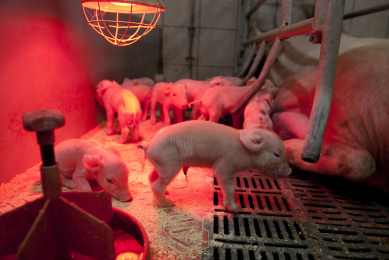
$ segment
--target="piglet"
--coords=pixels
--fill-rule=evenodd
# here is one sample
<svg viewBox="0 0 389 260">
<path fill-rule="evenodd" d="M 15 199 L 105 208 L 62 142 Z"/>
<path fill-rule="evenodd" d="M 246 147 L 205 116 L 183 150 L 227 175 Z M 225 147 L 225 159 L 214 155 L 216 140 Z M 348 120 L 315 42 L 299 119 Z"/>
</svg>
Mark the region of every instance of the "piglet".
<svg viewBox="0 0 389 260">
<path fill-rule="evenodd" d="M 134 85 L 128 84 L 124 82 L 121 87 L 130 91 L 136 96 L 139 102 L 143 108 L 143 112 L 142 114 L 141 121 L 146 121 L 149 110 L 151 99 L 151 95 L 152 87 L 151 87 L 147 85 Z"/>
<path fill-rule="evenodd" d="M 178 83 L 176 84 L 163 82 L 159 82 L 153 87 L 151 95 L 151 100 L 150 121 L 153 126 L 156 121 L 156 108 L 157 104 L 162 105 L 163 111 L 160 108 L 160 113 L 163 112 L 163 118 L 166 126 L 171 124 L 170 115 L 170 110 L 173 109 L 174 114 L 176 118 L 177 122 L 183 122 L 183 117 L 182 110 L 189 108 L 188 104 L 187 93 L 187 88 L 185 84 Z"/>
<path fill-rule="evenodd" d="M 125 78 L 122 84 L 133 85 L 146 85 L 152 87 L 156 84 L 155 83 L 152 79 L 145 77 L 141 78 L 137 78 L 133 79 Z"/>
<path fill-rule="evenodd" d="M 271 131 L 273 130 L 273 124 L 270 116 L 274 102 L 271 94 L 266 94 L 264 95 L 255 95 L 250 101 L 247 105 L 244 111 L 244 118 L 243 129 L 256 128 L 264 128 Z"/>
<path fill-rule="evenodd" d="M 154 79 L 156 83 L 163 82 L 165 82 L 166 81 L 165 76 L 164 74 L 154 74 Z"/>
<path fill-rule="evenodd" d="M 240 87 L 236 87 L 232 86 L 220 87 L 211 88 L 205 92 L 202 99 L 198 101 L 201 105 L 201 115 L 200 119 L 204 120 L 208 119 L 208 121 L 213 122 L 218 122 L 219 118 L 223 117 L 230 113 L 231 109 L 242 99 L 251 88 L 251 85 Z M 279 90 L 274 86 L 271 81 L 267 80 L 265 83 L 257 93 L 258 95 L 267 94 L 271 94 L 272 96 Z M 243 121 L 243 109 L 242 111 L 232 116 L 233 120 L 233 126 L 238 129 Z M 250 84 L 254 84 L 254 80 L 250 79 Z"/>
<path fill-rule="evenodd" d="M 118 150 L 112 147 L 103 146 L 96 141 L 92 140 L 69 139 L 58 144 L 55 149 L 56 160 L 59 166 L 61 180 L 62 184 L 74 190 L 81 191 L 92 191 L 88 180 L 94 180 L 114 197 L 121 201 L 131 201 L 132 199 L 129 189 L 128 181 L 129 171 Z"/>
<path fill-rule="evenodd" d="M 100 103 L 104 106 L 106 110 L 107 122 L 107 134 L 110 135 L 114 133 L 113 127 L 114 115 L 116 112 L 118 115 L 118 132 L 121 132 L 121 136 L 120 143 L 125 143 L 126 140 L 129 133 L 129 125 L 133 124 L 133 136 L 132 141 L 137 142 L 139 138 L 139 123 L 141 119 L 142 113 L 139 101 L 136 97 L 131 91 L 121 88 L 115 81 L 103 80 L 97 85 L 96 92 L 96 97 Z"/>
<path fill-rule="evenodd" d="M 196 166 L 213 168 L 219 183 L 221 184 L 225 206 L 232 212 L 238 212 L 240 209 L 234 199 L 234 177 L 236 173 L 247 170 L 257 170 L 271 178 L 281 178 L 289 175 L 291 171 L 285 158 L 285 150 L 282 142 L 277 135 L 264 129 L 256 129 L 238 130 L 231 127 L 210 122 L 195 120 L 197 121 L 189 121 L 166 127 L 158 131 L 144 146 L 145 156 L 155 167 L 149 177 L 151 188 L 158 206 L 163 207 L 174 206 L 164 195 L 166 187 L 174 178 L 182 167 Z"/>
</svg>

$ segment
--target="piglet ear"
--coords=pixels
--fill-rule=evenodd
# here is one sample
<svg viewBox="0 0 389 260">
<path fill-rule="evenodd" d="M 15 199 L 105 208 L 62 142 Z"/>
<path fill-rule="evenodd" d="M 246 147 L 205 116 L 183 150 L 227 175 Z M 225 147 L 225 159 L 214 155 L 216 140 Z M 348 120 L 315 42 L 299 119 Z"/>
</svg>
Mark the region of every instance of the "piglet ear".
<svg viewBox="0 0 389 260">
<path fill-rule="evenodd" d="M 239 130 L 240 134 L 240 139 L 243 145 L 251 151 L 255 152 L 256 151 L 260 151 L 263 140 L 263 136 L 260 130 L 256 129 L 246 129 L 242 130 Z"/>
<path fill-rule="evenodd" d="M 163 90 L 165 94 L 165 95 L 169 95 L 171 88 L 173 85 L 173 83 L 171 82 L 167 84 L 163 87 Z"/>
<path fill-rule="evenodd" d="M 104 91 L 105 90 L 109 88 L 112 87 L 112 82 L 108 80 L 104 80 L 102 81 L 97 85 L 96 90 L 97 95 L 98 95 L 101 99 Z"/>
<path fill-rule="evenodd" d="M 92 155 L 86 154 L 88 155 L 84 155 L 82 159 L 83 164 L 86 169 L 91 172 L 95 172 L 102 168 L 104 164 L 102 160 L 96 155 Z"/>
<path fill-rule="evenodd" d="M 274 131 L 273 130 L 270 125 L 271 124 L 267 124 L 263 127 L 266 129 L 270 131 Z"/>
<path fill-rule="evenodd" d="M 257 79 L 254 77 L 250 78 L 250 79 L 246 81 L 246 86 L 248 86 L 254 84 Z"/>
<path fill-rule="evenodd" d="M 116 81 L 112 81 L 112 85 L 115 87 L 120 87 L 120 86 Z"/>
<path fill-rule="evenodd" d="M 261 95 L 260 98 L 261 99 L 267 102 L 271 110 L 272 110 L 274 103 L 273 97 L 272 94 L 264 94 L 266 95 Z"/>
<path fill-rule="evenodd" d="M 185 84 L 181 82 L 180 84 L 185 88 L 186 91 L 187 87 L 186 84 Z"/>
<path fill-rule="evenodd" d="M 221 76 L 216 77 L 212 78 L 210 82 L 211 86 L 211 88 L 213 87 L 222 85 Z"/>
<path fill-rule="evenodd" d="M 114 147 L 110 146 L 106 147 L 102 147 L 105 149 L 116 154 L 120 157 L 121 157 L 121 155 L 119 151 L 119 150 Z"/>
</svg>

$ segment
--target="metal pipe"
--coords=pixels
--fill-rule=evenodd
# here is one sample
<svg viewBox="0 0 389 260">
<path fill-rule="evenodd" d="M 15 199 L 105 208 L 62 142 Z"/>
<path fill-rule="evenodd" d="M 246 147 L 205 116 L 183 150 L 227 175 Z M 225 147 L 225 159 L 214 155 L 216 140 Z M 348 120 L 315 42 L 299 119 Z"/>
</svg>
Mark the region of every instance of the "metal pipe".
<svg viewBox="0 0 389 260">
<path fill-rule="evenodd" d="M 249 80 L 254 74 L 258 67 L 261 60 L 264 55 L 266 49 L 266 45 L 265 41 L 263 41 L 260 46 L 260 47 L 252 64 L 248 73 L 244 79 L 240 82 L 238 86 L 242 86 L 246 84 L 247 80 Z"/>
<path fill-rule="evenodd" d="M 309 34 L 312 30 L 312 28 L 313 18 L 312 18 L 296 23 L 292 25 L 279 28 L 269 31 L 257 36 L 250 39 L 244 42 L 243 45 L 248 45 L 253 43 L 257 43 L 257 44 L 263 41 L 269 42 L 274 41 L 275 41 L 278 37 L 282 39 L 286 39 L 291 37 L 300 35 Z"/>
<path fill-rule="evenodd" d="M 243 62 L 245 62 L 241 71 L 238 75 L 237 77 L 241 77 L 246 73 L 249 68 L 249 66 L 255 54 L 256 50 L 256 44 L 253 44 L 245 61 Z"/>
<path fill-rule="evenodd" d="M 244 49 L 243 45 L 243 41 L 247 39 L 246 32 L 247 31 L 249 26 L 246 19 L 245 19 L 244 15 L 246 8 L 245 8 L 247 5 L 247 1 L 242 1 L 240 5 L 239 15 L 238 22 L 238 37 L 236 47 L 236 68 L 233 74 L 234 76 L 238 75 L 240 71 L 243 66 L 244 59 L 244 55 L 242 58 L 242 52 Z"/>
<path fill-rule="evenodd" d="M 350 13 L 343 16 L 343 20 L 345 20 L 360 16 L 377 12 L 383 11 L 389 9 L 389 3 L 388 3 L 386 4 L 385 4 L 378 6 L 362 10 Z"/>
<path fill-rule="evenodd" d="M 243 49 L 243 57 L 241 59 L 239 67 L 235 70 L 233 75 L 237 77 L 241 72 L 244 66 L 244 64 L 246 60 L 251 49 L 250 46 L 243 47 L 243 43 L 242 45 Z"/>
<path fill-rule="evenodd" d="M 322 33 L 322 29 L 324 21 L 325 8 L 326 4 L 326 0 L 316 0 L 315 2 L 314 19 L 313 23 L 312 28 L 313 29 L 310 34 L 310 42 L 315 43 L 321 43 Z"/>
<path fill-rule="evenodd" d="M 256 4 L 252 6 L 250 10 L 246 13 L 245 18 L 248 20 L 253 13 L 267 0 L 258 0 Z"/>
<path fill-rule="evenodd" d="M 189 44 L 188 63 L 188 68 L 190 76 L 190 79 L 192 79 L 192 62 L 193 58 L 192 55 L 193 51 L 193 47 L 194 29 L 195 31 L 194 24 L 195 0 L 191 0 L 191 8 L 190 13 L 191 11 L 190 21 L 189 34 Z"/>
<path fill-rule="evenodd" d="M 334 87 L 339 49 L 342 25 L 345 0 L 327 0 L 325 12 L 322 41 L 316 86 L 316 91 L 310 119 L 301 157 L 303 161 L 314 163 L 319 159 L 331 104 Z"/>
<path fill-rule="evenodd" d="M 273 45 L 268 57 L 260 74 L 257 80 L 241 101 L 236 105 L 232 108 L 231 113 L 232 114 L 234 115 L 240 111 L 243 107 L 260 89 L 263 85 L 268 74 L 274 62 L 281 47 L 281 42 L 280 38 L 277 38 Z"/>
<path fill-rule="evenodd" d="M 316 30 L 322 27 L 324 22 L 324 16 L 325 12 L 326 0 L 315 0 L 314 20 L 313 22 L 312 29 L 315 30 Z"/>
<path fill-rule="evenodd" d="M 291 16 L 292 0 L 282 0 L 281 5 L 280 23 L 280 27 L 288 25 L 291 23 Z"/>
</svg>

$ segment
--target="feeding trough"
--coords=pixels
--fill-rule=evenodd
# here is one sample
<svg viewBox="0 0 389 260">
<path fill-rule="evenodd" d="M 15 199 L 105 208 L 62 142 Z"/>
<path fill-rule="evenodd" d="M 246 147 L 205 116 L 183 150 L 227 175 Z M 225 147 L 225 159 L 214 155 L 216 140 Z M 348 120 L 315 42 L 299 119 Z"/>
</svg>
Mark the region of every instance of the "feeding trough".
<svg viewBox="0 0 389 260">
<path fill-rule="evenodd" d="M 22 206 L 12 211 L 0 216 L 0 259 L 117 259 L 124 260 L 149 259 L 148 240 L 146 233 L 141 225 L 135 218 L 121 210 L 112 208 L 111 196 L 105 192 L 74 192 L 62 193 L 58 166 L 55 162 L 54 151 L 54 135 L 53 130 L 64 125 L 64 118 L 58 110 L 41 110 L 27 113 L 23 115 L 24 127 L 28 130 L 37 132 L 38 142 L 41 147 L 42 161 L 41 170 L 43 197 Z"/>
</svg>

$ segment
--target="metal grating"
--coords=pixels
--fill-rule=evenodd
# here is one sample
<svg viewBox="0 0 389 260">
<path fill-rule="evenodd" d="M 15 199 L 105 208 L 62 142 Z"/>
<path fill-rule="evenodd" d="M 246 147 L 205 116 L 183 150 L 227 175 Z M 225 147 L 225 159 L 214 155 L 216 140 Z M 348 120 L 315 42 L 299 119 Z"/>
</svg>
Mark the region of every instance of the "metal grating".
<svg viewBox="0 0 389 260">
<path fill-rule="evenodd" d="M 221 189 L 214 178 L 214 207 L 209 215 L 205 217 L 203 227 L 209 234 L 209 245 L 202 251 L 201 259 L 205 260 L 224 259 L 252 260 L 257 259 L 273 260 L 306 259 L 389 259 L 389 218 L 388 197 L 379 191 L 361 187 L 341 178 L 316 175 L 304 172 L 295 172 L 287 178 L 279 180 L 272 180 L 254 172 L 245 172 L 237 175 L 235 179 L 235 200 L 242 209 L 237 215 L 224 210 Z"/>
</svg>

